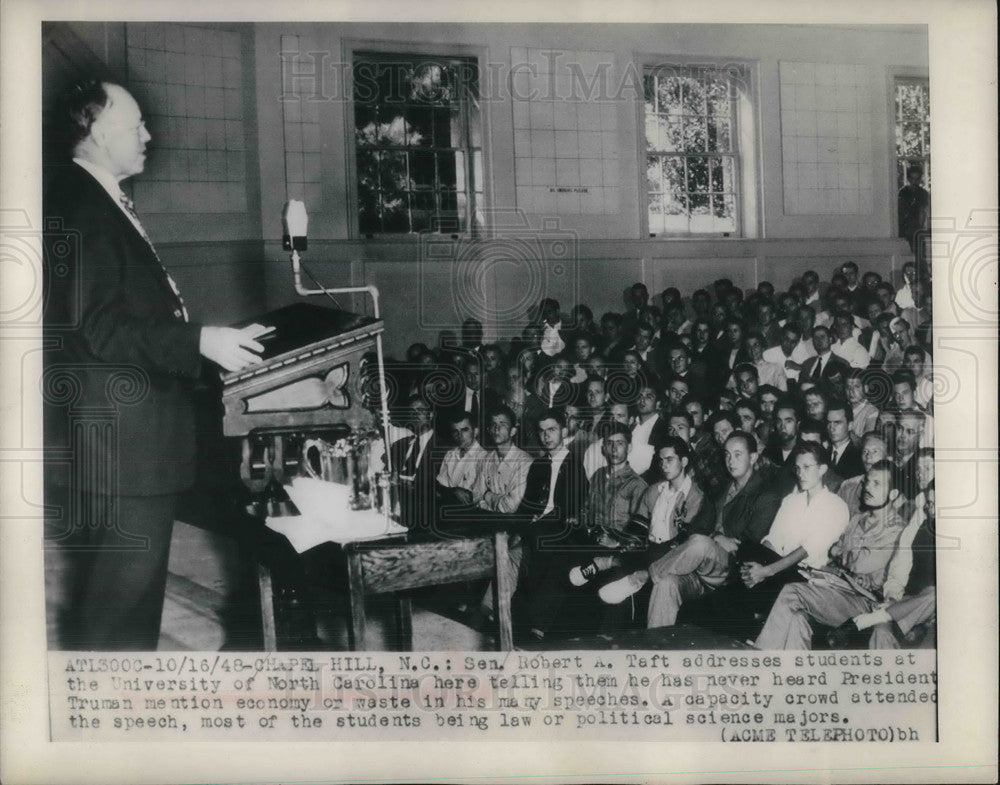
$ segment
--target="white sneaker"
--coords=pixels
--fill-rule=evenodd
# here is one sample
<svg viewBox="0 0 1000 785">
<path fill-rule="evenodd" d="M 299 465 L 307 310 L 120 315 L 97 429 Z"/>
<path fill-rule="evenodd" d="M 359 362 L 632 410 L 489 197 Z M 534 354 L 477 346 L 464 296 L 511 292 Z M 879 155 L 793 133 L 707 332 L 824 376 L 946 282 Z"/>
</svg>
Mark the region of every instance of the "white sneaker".
<svg viewBox="0 0 1000 785">
<path fill-rule="evenodd" d="M 569 573 L 569 579 L 572 585 L 576 587 L 580 587 L 584 585 L 598 573 L 597 565 L 592 562 L 582 567 L 577 566 L 571 569 Z"/>
<path fill-rule="evenodd" d="M 634 573 L 607 584 L 600 589 L 598 593 L 602 601 L 609 604 L 619 604 L 636 593 L 642 588 L 643 584 L 637 580 L 636 573 Z"/>
</svg>

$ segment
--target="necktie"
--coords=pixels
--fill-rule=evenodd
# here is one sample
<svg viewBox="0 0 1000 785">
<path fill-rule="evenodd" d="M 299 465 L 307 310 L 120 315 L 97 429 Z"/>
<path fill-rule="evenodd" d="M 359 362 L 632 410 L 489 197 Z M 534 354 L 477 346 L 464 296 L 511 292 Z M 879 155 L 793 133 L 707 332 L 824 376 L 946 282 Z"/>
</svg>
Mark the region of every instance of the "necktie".
<svg viewBox="0 0 1000 785">
<path fill-rule="evenodd" d="M 817 356 L 817 361 L 814 369 L 813 376 L 814 380 L 821 380 L 822 364 L 822 357 Z"/>
<path fill-rule="evenodd" d="M 141 235 L 149 246 L 166 277 L 170 287 L 179 302 L 180 308 L 175 311 L 175 316 L 183 318 L 185 322 L 189 322 L 189 315 L 178 287 L 163 264 L 151 240 L 143 226 L 134 207 L 134 202 L 122 191 L 119 198 L 122 205 L 133 220 Z"/>
</svg>

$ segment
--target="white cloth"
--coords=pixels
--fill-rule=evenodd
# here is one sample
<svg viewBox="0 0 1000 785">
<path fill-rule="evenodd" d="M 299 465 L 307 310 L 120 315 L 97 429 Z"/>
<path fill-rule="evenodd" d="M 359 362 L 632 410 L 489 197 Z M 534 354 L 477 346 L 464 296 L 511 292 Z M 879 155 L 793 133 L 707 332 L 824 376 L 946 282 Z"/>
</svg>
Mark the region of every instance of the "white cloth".
<svg viewBox="0 0 1000 785">
<path fill-rule="evenodd" d="M 650 441 L 650 436 L 659 419 L 659 414 L 654 414 L 645 422 L 636 422 L 632 429 L 631 448 L 628 459 L 629 464 L 637 474 L 643 474 L 651 465 L 653 457 L 653 447 Z"/>
<path fill-rule="evenodd" d="M 528 472 L 532 459 L 528 453 L 512 445 L 502 457 L 498 450 L 490 450 L 482 462 L 478 479 L 473 489 L 473 497 L 478 507 L 500 513 L 513 513 L 518 507 L 524 495 Z"/>
<path fill-rule="evenodd" d="M 476 440 L 464 454 L 457 446 L 446 453 L 436 479 L 441 485 L 451 488 L 461 488 L 472 491 L 478 478 L 482 462 L 486 456 L 486 452 Z"/>
<path fill-rule="evenodd" d="M 832 353 L 848 362 L 852 368 L 862 369 L 867 368 L 870 362 L 870 357 L 869 353 L 859 342 L 856 337 L 853 336 L 842 342 L 838 340 L 832 344 Z"/>
<path fill-rule="evenodd" d="M 796 490 L 785 496 L 765 540 L 770 548 L 782 556 L 786 556 L 801 546 L 807 553 L 804 563 L 811 567 L 821 567 L 828 563 L 829 548 L 839 539 L 849 522 L 849 513 L 846 502 L 822 486 L 813 493 L 813 499 L 809 501 L 807 493 Z"/>
<path fill-rule="evenodd" d="M 550 325 L 546 322 L 544 323 L 543 332 L 541 343 L 541 351 L 548 356 L 553 356 L 563 351 L 565 344 L 560 335 L 561 326 L 561 320 L 554 325 Z"/>
<path fill-rule="evenodd" d="M 786 379 L 793 381 L 797 380 L 799 375 L 799 371 L 790 369 L 785 366 L 786 361 L 790 360 L 800 365 L 806 361 L 812 355 L 807 351 L 805 347 L 812 344 L 805 344 L 800 341 L 794 348 L 790 357 L 786 357 L 780 346 L 771 347 L 765 350 L 762 355 L 762 359 L 767 362 L 779 366 L 782 370 Z"/>
<path fill-rule="evenodd" d="M 915 307 L 915 303 L 913 299 L 911 290 L 908 284 L 905 284 L 897 290 L 895 298 L 895 303 L 901 310 Z"/>
<path fill-rule="evenodd" d="M 852 412 L 853 417 L 850 427 L 852 437 L 859 445 L 863 436 L 870 431 L 875 430 L 876 425 L 879 412 L 878 408 L 865 399 L 860 404 L 853 407 Z"/>
<path fill-rule="evenodd" d="M 685 475 L 678 489 L 674 491 L 666 480 L 660 482 L 659 493 L 651 513 L 649 533 L 649 540 L 654 543 L 666 542 L 676 537 L 678 533 L 673 517 L 678 500 L 687 496 L 691 489 L 692 481 L 690 475 Z"/>
</svg>

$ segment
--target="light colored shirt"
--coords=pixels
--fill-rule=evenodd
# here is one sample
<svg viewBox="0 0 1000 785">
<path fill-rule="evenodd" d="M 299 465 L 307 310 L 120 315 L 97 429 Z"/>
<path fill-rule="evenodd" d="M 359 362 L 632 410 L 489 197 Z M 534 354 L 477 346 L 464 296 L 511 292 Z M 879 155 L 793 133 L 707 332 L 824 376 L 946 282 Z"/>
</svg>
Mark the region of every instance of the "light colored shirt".
<svg viewBox="0 0 1000 785">
<path fill-rule="evenodd" d="M 831 562 L 844 568 L 852 574 L 859 585 L 872 592 L 881 591 L 886 578 L 888 564 L 905 525 L 897 510 L 890 504 L 878 510 L 864 511 L 853 517 L 841 536 L 830 550 Z"/>
<path fill-rule="evenodd" d="M 447 452 L 437 475 L 437 481 L 443 486 L 453 488 L 461 488 L 472 491 L 481 470 L 481 464 L 486 455 L 486 451 L 479 445 L 478 441 L 473 441 L 472 445 L 464 452 L 458 447 L 454 447 Z"/>
<path fill-rule="evenodd" d="M 524 495 L 527 477 L 532 458 L 529 454 L 515 446 L 511 446 L 504 457 L 496 450 L 490 450 L 482 461 L 481 470 L 472 491 L 474 500 L 478 507 L 500 513 L 512 513 L 516 510 Z"/>
<path fill-rule="evenodd" d="M 853 418 L 850 426 L 850 430 L 852 438 L 859 446 L 863 436 L 867 433 L 875 429 L 879 412 L 878 408 L 865 399 L 861 403 L 851 408 Z"/>
<path fill-rule="evenodd" d="M 832 353 L 848 362 L 852 368 L 857 368 L 862 369 L 867 368 L 870 362 L 870 354 L 860 343 L 855 336 L 853 336 L 842 342 L 838 340 L 832 344 Z"/>
<path fill-rule="evenodd" d="M 636 422 L 632 429 L 631 450 L 628 457 L 628 463 L 638 475 L 648 470 L 653 458 L 653 447 L 650 441 L 650 436 L 659 418 L 659 414 L 654 414 L 644 422 Z"/>
<path fill-rule="evenodd" d="M 883 595 L 886 600 L 895 601 L 903 598 L 913 564 L 912 546 L 916 535 L 925 518 L 924 508 L 925 502 L 924 492 L 919 492 L 914 500 L 915 510 L 909 522 L 901 533 L 895 552 L 890 559 L 885 582 L 883 586 Z"/>
<path fill-rule="evenodd" d="M 811 355 L 805 348 L 812 345 L 800 341 L 794 348 L 790 357 L 787 357 L 782 350 L 781 346 L 775 346 L 764 350 L 762 357 L 766 362 L 774 364 L 780 367 L 786 379 L 794 381 L 798 379 L 799 371 L 787 368 L 785 363 L 790 360 L 800 365 L 816 352 L 814 350 Z M 779 389 L 786 389 L 787 385 Z"/>
<path fill-rule="evenodd" d="M 590 485 L 587 498 L 585 519 L 590 525 L 622 530 L 641 507 L 648 484 L 626 463 L 615 470 L 607 466 L 596 473 Z"/>
<path fill-rule="evenodd" d="M 807 493 L 796 490 L 785 496 L 765 540 L 770 548 L 782 556 L 786 556 L 801 546 L 807 553 L 804 563 L 811 567 L 823 567 L 828 561 L 830 548 L 838 539 L 847 527 L 849 520 L 849 511 L 844 501 L 821 485 L 810 500 Z"/>
<path fill-rule="evenodd" d="M 677 503 L 680 499 L 686 497 L 691 490 L 692 482 L 690 475 L 685 475 L 680 485 L 676 491 L 671 488 L 669 482 L 665 480 L 660 483 L 659 493 L 650 517 L 649 540 L 654 543 L 667 542 L 676 537 L 678 533 L 674 515 Z"/>
<path fill-rule="evenodd" d="M 563 351 L 565 344 L 560 335 L 561 326 L 561 320 L 554 325 L 544 323 L 542 339 L 540 348 L 543 353 L 549 356 L 553 356 Z"/>
</svg>

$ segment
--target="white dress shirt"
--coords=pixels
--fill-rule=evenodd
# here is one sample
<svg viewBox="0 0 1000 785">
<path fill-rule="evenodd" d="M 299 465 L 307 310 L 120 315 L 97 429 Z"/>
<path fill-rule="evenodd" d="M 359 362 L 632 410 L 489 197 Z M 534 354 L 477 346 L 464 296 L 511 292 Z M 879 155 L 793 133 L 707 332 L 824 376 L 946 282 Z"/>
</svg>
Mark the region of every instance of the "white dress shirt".
<svg viewBox="0 0 1000 785">
<path fill-rule="evenodd" d="M 807 553 L 804 564 L 818 569 L 828 563 L 830 547 L 839 539 L 849 522 L 849 514 L 846 502 L 822 486 L 813 492 L 813 497 L 810 502 L 807 493 L 796 490 L 785 496 L 765 540 L 770 547 L 781 556 L 786 556 L 801 546 Z"/>
</svg>

